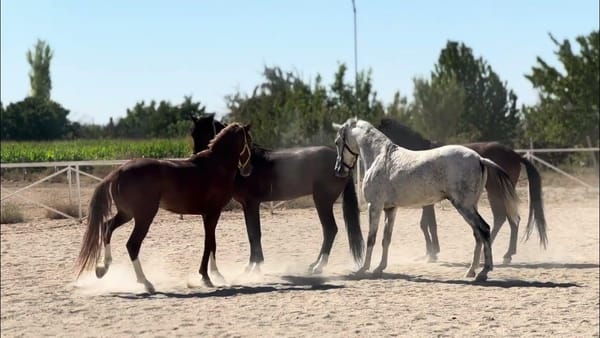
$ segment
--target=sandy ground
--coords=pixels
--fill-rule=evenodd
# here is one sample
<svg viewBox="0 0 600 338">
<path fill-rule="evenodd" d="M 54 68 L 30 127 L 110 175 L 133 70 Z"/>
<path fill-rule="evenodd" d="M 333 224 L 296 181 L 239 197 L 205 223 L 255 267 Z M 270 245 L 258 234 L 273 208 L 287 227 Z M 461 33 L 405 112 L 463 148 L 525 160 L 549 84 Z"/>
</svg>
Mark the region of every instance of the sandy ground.
<svg viewBox="0 0 600 338">
<path fill-rule="evenodd" d="M 339 204 L 335 206 L 339 229 L 328 267 L 320 276 L 307 275 L 306 268 L 316 257 L 321 243 L 321 229 L 314 208 L 277 210 L 273 216 L 263 211 L 263 246 L 266 259 L 262 275 L 246 276 L 242 274 L 249 252 L 242 212 L 232 211 L 223 213 L 217 231 L 217 263 L 227 281 L 216 288 L 188 289 L 187 282 L 196 280 L 204 236 L 199 217 L 187 216 L 181 221 L 177 215 L 161 212 L 153 224 L 141 250 L 142 265 L 159 292 L 147 295 L 137 283 L 124 246 L 133 224 L 124 225 L 113 237 L 113 265 L 104 279 L 99 280 L 90 273 L 75 282 L 73 268 L 85 226 L 69 220 L 48 220 L 35 213 L 25 224 L 1 225 L 1 337 L 30 336 L 279 336 L 512 336 L 599 336 L 599 222 L 598 193 L 573 186 L 544 187 L 546 213 L 549 226 L 549 247 L 544 252 L 537 244 L 537 236 L 528 242 L 519 242 L 518 252 L 510 266 L 496 265 L 487 283 L 475 283 L 463 277 L 472 254 L 474 240 L 467 225 L 447 202 L 436 207 L 442 251 L 436 264 L 424 261 L 424 241 L 418 225 L 420 209 L 399 209 L 393 236 L 388 267 L 382 277 L 355 278 Z M 504 226 L 494 246 L 495 262 L 500 263 L 508 245 L 508 225 Z M 63 185 L 37 189 L 41 200 L 65 198 L 66 193 Z M 372 266 L 379 264 L 381 227 Z M 491 221 L 489 207 L 483 201 L 481 208 L 484 219 Z M 524 197 L 521 209 L 522 218 L 526 218 L 527 201 Z M 362 227 L 366 237 L 367 217 L 362 212 Z M 84 198 L 89 198 L 89 189 L 83 192 Z M 520 185 L 519 192 L 526 194 L 526 189 Z"/>
</svg>

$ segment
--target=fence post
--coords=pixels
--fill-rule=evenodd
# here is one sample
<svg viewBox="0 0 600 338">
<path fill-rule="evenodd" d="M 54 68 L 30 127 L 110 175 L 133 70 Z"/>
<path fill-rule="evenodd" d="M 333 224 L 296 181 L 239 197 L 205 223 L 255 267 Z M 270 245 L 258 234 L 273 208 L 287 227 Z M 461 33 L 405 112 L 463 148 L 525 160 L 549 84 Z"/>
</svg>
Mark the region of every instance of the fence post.
<svg viewBox="0 0 600 338">
<path fill-rule="evenodd" d="M 78 217 L 80 221 L 82 218 L 82 207 L 81 194 L 80 179 L 79 166 L 78 163 L 75 167 L 76 173 L 76 179 L 78 198 Z"/>
<path fill-rule="evenodd" d="M 597 165 L 596 155 L 594 151 L 591 151 L 591 156 L 594 169 L 596 176 L 599 177 L 598 164 Z M 589 148 L 593 148 L 592 142 L 591 141 L 591 137 L 590 139 L 589 134 L 586 138 L 588 145 Z"/>
<path fill-rule="evenodd" d="M 71 166 L 68 166 L 67 174 L 68 186 L 68 193 L 69 205 L 73 204 L 72 203 L 72 179 L 71 170 Z"/>
</svg>

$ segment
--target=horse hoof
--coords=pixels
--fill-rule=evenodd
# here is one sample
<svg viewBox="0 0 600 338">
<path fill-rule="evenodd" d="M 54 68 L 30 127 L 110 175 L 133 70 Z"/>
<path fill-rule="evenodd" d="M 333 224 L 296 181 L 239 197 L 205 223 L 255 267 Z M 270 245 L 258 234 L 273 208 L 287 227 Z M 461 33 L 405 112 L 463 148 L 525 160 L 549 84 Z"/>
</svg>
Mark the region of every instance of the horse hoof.
<svg viewBox="0 0 600 338">
<path fill-rule="evenodd" d="M 154 285 L 147 281 L 143 283 L 147 292 L 154 295 L 155 291 Z"/>
<path fill-rule="evenodd" d="M 512 257 L 508 256 L 510 257 L 503 257 L 503 264 L 506 264 L 507 265 L 511 263 L 512 259 Z"/>
<path fill-rule="evenodd" d="M 433 263 L 437 262 L 437 255 L 429 255 L 427 258 L 427 262 L 429 263 Z"/>
<path fill-rule="evenodd" d="M 318 266 L 314 267 L 310 267 L 309 269 L 309 273 L 315 275 L 321 274 L 323 271 L 322 267 Z"/>
<path fill-rule="evenodd" d="M 475 277 L 475 271 L 473 270 L 469 270 L 465 275 L 465 277 L 470 278 Z"/>
<path fill-rule="evenodd" d="M 382 268 L 377 268 L 372 272 L 373 276 L 380 277 L 382 276 L 383 272 L 384 269 Z"/>
<path fill-rule="evenodd" d="M 481 272 L 476 276 L 475 281 L 479 282 L 483 282 L 487 280 L 487 273 L 483 273 Z"/>
<path fill-rule="evenodd" d="M 96 277 L 100 279 L 101 278 L 106 274 L 108 269 L 104 266 L 97 266 L 95 271 Z"/>
<path fill-rule="evenodd" d="M 214 286 L 214 285 L 211 280 L 207 278 L 203 278 L 202 280 L 204 284 L 204 286 L 211 288 L 215 287 Z"/>
</svg>

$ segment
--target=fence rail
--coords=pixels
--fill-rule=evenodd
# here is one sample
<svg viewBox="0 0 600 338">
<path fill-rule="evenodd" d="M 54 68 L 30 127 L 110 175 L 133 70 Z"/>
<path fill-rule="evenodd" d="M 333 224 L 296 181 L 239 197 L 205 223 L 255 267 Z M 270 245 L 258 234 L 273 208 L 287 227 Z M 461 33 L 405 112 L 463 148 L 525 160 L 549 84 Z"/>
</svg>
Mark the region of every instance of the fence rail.
<svg viewBox="0 0 600 338">
<path fill-rule="evenodd" d="M 1 186 L 0 187 L 3 193 L 0 200 L 3 201 L 13 197 L 17 197 L 51 211 L 72 219 L 82 220 L 82 210 L 81 189 L 80 174 L 99 181 L 103 179 L 83 171 L 79 168 L 83 166 L 89 167 L 119 165 L 124 163 L 128 160 L 95 160 L 93 161 L 68 161 L 46 162 L 3 163 L 0 163 L 0 169 L 19 168 L 38 168 L 42 167 L 51 168 L 64 168 L 22 188 L 12 191 Z M 78 218 L 66 214 L 47 205 L 20 195 L 18 194 L 63 173 L 66 173 L 69 187 L 69 199 L 71 199 L 72 191 L 72 174 L 75 174 L 75 181 L 78 203 Z M 596 152 L 600 151 L 600 147 L 591 147 L 587 148 L 561 148 L 539 149 L 515 149 L 516 152 L 525 154 L 528 159 L 535 161 L 553 170 L 590 189 L 598 190 L 597 186 L 593 186 L 547 162 L 534 155 L 536 153 L 569 152 Z M 285 204 L 285 200 L 276 203 L 270 202 L 268 207 L 272 213 L 273 209 Z M 361 180 L 360 175 L 357 175 L 357 191 L 360 197 L 361 193 L 360 184 Z M 182 160 L 180 159 L 167 159 L 170 160 Z M 599 169 L 596 167 L 596 174 Z M 357 170 L 360 166 L 361 165 L 357 165 Z"/>
</svg>

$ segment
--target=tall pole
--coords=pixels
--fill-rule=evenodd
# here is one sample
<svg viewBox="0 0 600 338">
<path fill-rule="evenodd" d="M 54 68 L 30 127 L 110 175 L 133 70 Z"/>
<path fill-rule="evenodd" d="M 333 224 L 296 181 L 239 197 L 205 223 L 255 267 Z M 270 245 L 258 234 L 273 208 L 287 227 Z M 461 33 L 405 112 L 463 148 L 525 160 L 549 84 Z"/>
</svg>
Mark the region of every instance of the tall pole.
<svg viewBox="0 0 600 338">
<path fill-rule="evenodd" d="M 356 104 L 354 108 L 355 110 L 355 116 L 358 117 L 358 85 L 357 50 L 357 24 L 356 9 L 355 0 L 352 0 L 353 11 L 354 23 L 354 57 L 355 79 L 355 86 Z M 361 180 L 362 182 L 361 172 L 360 168 L 361 168 L 360 158 L 357 158 L 356 173 L 356 191 L 358 192 L 359 206 L 363 204 L 362 202 L 363 198 L 362 193 L 362 187 Z"/>
<path fill-rule="evenodd" d="M 358 87 L 358 81 L 357 60 L 357 22 L 356 11 L 355 0 L 352 0 L 354 19 L 354 58 L 355 78 L 355 90 L 357 93 Z"/>
</svg>

